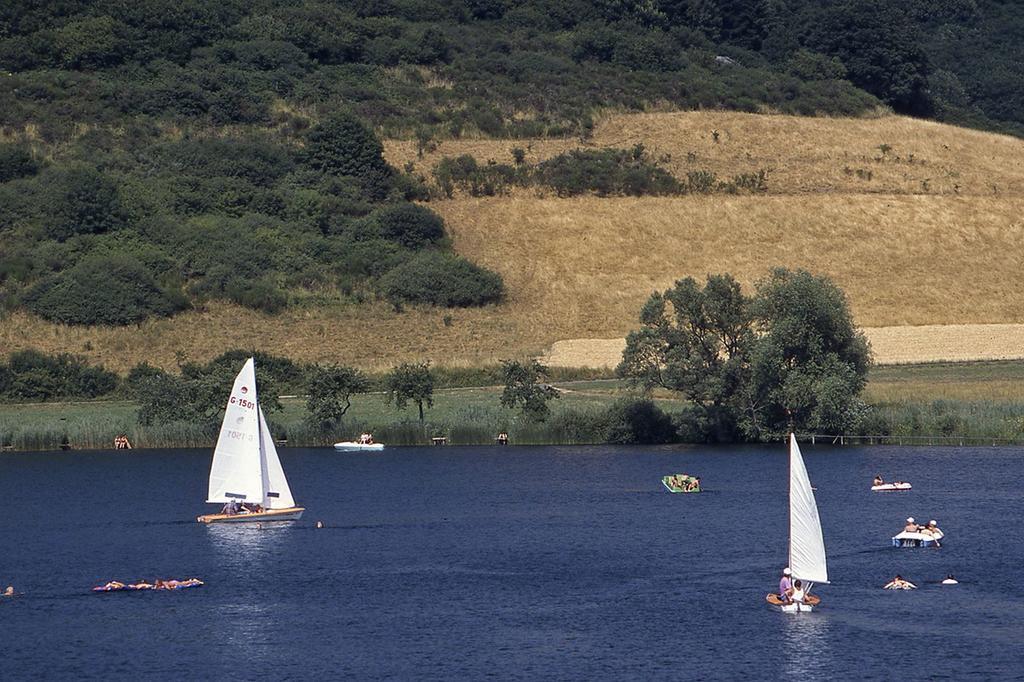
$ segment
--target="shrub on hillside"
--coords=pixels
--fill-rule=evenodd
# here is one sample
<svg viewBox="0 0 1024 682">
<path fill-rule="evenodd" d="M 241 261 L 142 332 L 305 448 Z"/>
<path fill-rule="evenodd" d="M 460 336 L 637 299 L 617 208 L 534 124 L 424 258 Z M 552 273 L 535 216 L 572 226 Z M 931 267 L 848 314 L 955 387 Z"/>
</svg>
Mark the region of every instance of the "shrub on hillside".
<svg viewBox="0 0 1024 682">
<path fill-rule="evenodd" d="M 383 145 L 374 133 L 359 119 L 349 114 L 344 113 L 334 115 L 312 129 L 306 137 L 305 161 L 310 167 L 331 175 L 351 176 L 359 179 L 363 187 L 372 199 L 380 200 L 387 196 L 393 171 L 383 158 Z"/>
<path fill-rule="evenodd" d="M 0 184 L 15 179 L 34 175 L 38 170 L 38 166 L 29 149 L 22 145 L 16 144 L 0 144 Z"/>
<path fill-rule="evenodd" d="M 12 354 L 6 364 L 0 364 L 0 397 L 13 400 L 47 400 L 57 398 L 94 398 L 109 394 L 117 388 L 118 378 L 115 373 L 106 370 L 101 366 L 89 367 L 83 359 L 67 354 L 48 355 L 34 350 L 24 350 Z"/>
<path fill-rule="evenodd" d="M 57 241 L 64 241 L 76 235 L 101 234 L 122 227 L 126 221 L 125 212 L 121 204 L 117 186 L 97 170 L 91 167 L 77 166 L 56 172 L 47 179 L 44 201 L 46 236 Z"/>
<path fill-rule="evenodd" d="M 528 172 L 519 170 L 507 164 L 488 163 L 482 166 L 469 154 L 453 158 L 445 157 L 435 166 L 433 174 L 438 186 L 443 194 L 450 198 L 457 187 L 473 196 L 493 196 L 507 193 L 508 188 L 516 184 L 526 184 L 528 180 Z"/>
<path fill-rule="evenodd" d="M 287 296 L 276 287 L 273 282 L 266 279 L 255 279 L 233 278 L 226 283 L 224 290 L 224 294 L 227 299 L 245 307 L 271 314 L 275 314 L 281 311 L 287 304 Z"/>
<path fill-rule="evenodd" d="M 444 223 L 441 217 L 428 208 L 410 203 L 401 203 L 383 208 L 375 216 L 381 236 L 385 239 L 396 242 L 410 249 L 416 250 L 437 242 L 445 237 Z"/>
<path fill-rule="evenodd" d="M 600 196 L 617 195 L 669 195 L 682 193 L 681 184 L 668 172 L 660 168 L 648 159 L 641 147 L 631 150 L 612 149 L 604 150 L 572 150 L 538 164 L 535 173 L 537 182 L 551 187 L 561 196 L 570 196 L 593 192 Z"/>
<path fill-rule="evenodd" d="M 188 302 L 180 290 L 161 287 L 143 265 L 129 256 L 118 254 L 86 256 L 71 269 L 43 279 L 27 291 L 23 298 L 24 305 L 33 312 L 48 320 L 79 325 L 124 325 L 141 321 L 151 316 L 169 316 L 188 307 Z"/>
<path fill-rule="evenodd" d="M 501 278 L 498 274 L 475 265 L 457 255 L 432 251 L 425 251 L 418 254 L 384 274 L 380 280 L 380 289 L 389 300 L 415 303 L 424 303 L 448 307 L 466 307 L 483 305 L 501 300 L 504 292 Z"/>
</svg>

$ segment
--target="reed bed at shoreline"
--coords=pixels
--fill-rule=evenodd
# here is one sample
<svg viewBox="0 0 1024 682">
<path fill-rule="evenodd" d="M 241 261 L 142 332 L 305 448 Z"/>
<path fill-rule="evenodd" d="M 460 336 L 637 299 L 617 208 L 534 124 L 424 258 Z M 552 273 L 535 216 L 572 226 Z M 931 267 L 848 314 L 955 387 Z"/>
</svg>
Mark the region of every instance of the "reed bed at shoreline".
<svg viewBox="0 0 1024 682">
<path fill-rule="evenodd" d="M 381 393 L 357 396 L 349 413 L 338 427 L 325 430 L 309 423 L 302 398 L 283 398 L 283 410 L 268 415 L 272 434 L 289 446 L 323 447 L 341 440 L 351 440 L 364 431 L 372 431 L 378 441 L 396 445 L 427 445 L 433 436 L 445 436 L 450 444 L 490 444 L 501 430 L 508 433 L 513 444 L 588 444 L 601 442 L 601 417 L 615 400 L 634 394 L 624 380 L 595 379 L 560 383 L 561 397 L 551 403 L 552 415 L 545 423 L 523 421 L 516 412 L 499 406 L 500 386 L 449 388 L 436 391 L 434 407 L 427 409 L 425 422 L 421 425 L 412 406 L 402 413 L 385 404 Z M 871 408 L 868 418 L 850 436 L 881 436 L 894 439 L 919 437 L 1024 442 L 1024 361 L 873 367 L 864 396 Z M 143 426 L 136 423 L 136 407 L 131 401 L 96 401 L 71 403 L 0 405 L 0 442 L 6 450 L 57 450 L 64 441 L 73 449 L 111 449 L 114 435 L 126 434 L 137 448 L 212 448 L 220 425 L 170 424 Z M 662 410 L 671 415 L 680 411 L 685 403 L 668 391 L 657 391 L 651 394 Z"/>
</svg>

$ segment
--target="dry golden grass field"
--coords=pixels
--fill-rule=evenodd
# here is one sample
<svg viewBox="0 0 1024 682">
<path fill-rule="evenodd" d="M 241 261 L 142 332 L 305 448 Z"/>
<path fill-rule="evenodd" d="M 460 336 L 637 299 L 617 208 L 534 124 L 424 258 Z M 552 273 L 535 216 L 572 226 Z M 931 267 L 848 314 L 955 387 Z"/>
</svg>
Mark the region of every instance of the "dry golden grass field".
<svg viewBox="0 0 1024 682">
<path fill-rule="evenodd" d="M 398 166 L 410 161 L 424 174 L 442 157 L 470 153 L 480 161 L 511 162 L 511 148 L 523 147 L 530 162 L 581 146 L 629 147 L 640 142 L 679 178 L 694 170 L 711 170 L 721 177 L 767 169 L 769 191 L 764 195 L 696 195 L 667 198 L 557 198 L 522 189 L 509 196 L 480 199 L 460 196 L 430 205 L 446 219 L 456 251 L 503 274 L 510 295 L 503 305 L 475 310 L 393 310 L 384 305 L 298 308 L 274 318 L 220 303 L 167 320 L 121 329 L 74 329 L 17 314 L 0 322 L 0 352 L 29 347 L 80 353 L 121 371 L 143 360 L 173 368 L 177 352 L 192 360 L 205 360 L 228 348 L 254 347 L 304 360 L 328 360 L 381 369 L 399 361 L 428 359 L 444 365 L 473 365 L 508 357 L 543 354 L 559 340 L 622 338 L 634 325 L 639 307 L 652 291 L 669 287 L 676 278 L 729 271 L 748 287 L 775 266 L 806 269 L 832 277 L 847 293 L 858 325 L 897 328 L 870 332 L 882 362 L 1023 356 L 1024 322 L 1024 140 L 895 116 L 854 119 L 810 118 L 718 112 L 694 112 L 607 116 L 588 140 L 446 140 L 419 159 L 413 141 L 388 142 L 385 155 Z M 961 326 L 930 332 L 920 325 L 995 325 L 1000 327 Z"/>
</svg>

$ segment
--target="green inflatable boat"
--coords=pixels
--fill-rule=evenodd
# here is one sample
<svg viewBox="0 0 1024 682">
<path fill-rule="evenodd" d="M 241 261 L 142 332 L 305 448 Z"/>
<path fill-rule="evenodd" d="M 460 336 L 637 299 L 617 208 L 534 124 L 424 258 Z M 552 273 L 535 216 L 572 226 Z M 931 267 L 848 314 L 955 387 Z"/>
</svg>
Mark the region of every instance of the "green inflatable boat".
<svg viewBox="0 0 1024 682">
<path fill-rule="evenodd" d="M 699 477 L 691 476 L 687 474 L 676 474 L 662 477 L 662 483 L 670 492 L 677 493 L 692 493 L 701 492 Z"/>
</svg>

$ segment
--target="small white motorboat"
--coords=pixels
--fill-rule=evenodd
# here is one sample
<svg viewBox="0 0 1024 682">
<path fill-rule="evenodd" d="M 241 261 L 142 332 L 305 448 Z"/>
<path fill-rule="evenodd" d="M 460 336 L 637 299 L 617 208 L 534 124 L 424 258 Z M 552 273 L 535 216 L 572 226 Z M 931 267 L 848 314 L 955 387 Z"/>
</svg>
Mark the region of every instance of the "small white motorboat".
<svg viewBox="0 0 1024 682">
<path fill-rule="evenodd" d="M 336 451 L 347 452 L 377 452 L 384 449 L 384 443 L 362 443 L 353 441 L 337 442 L 333 446 Z"/>
<path fill-rule="evenodd" d="M 871 491 L 875 492 L 896 491 L 902 491 L 911 490 L 912 486 L 909 482 L 897 481 L 898 482 L 885 483 L 878 485 L 871 485 Z"/>
</svg>

